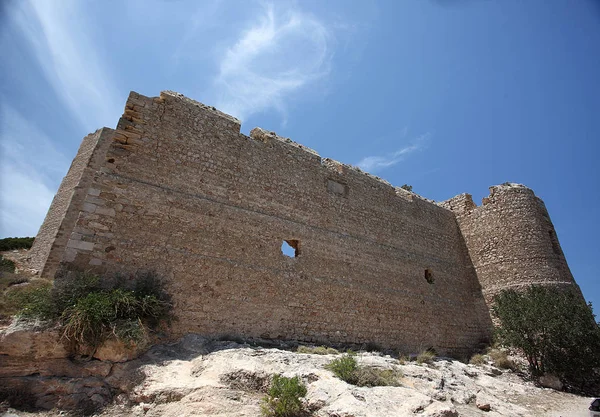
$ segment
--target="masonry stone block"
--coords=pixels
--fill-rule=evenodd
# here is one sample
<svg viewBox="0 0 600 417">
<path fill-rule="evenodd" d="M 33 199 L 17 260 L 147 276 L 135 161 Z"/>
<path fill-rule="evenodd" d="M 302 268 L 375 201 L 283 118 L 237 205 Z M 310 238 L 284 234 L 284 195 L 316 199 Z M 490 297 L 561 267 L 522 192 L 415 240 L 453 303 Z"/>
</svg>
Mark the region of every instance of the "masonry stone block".
<svg viewBox="0 0 600 417">
<path fill-rule="evenodd" d="M 69 248 L 78 249 L 84 251 L 89 251 L 93 250 L 94 246 L 94 242 L 87 242 L 79 240 L 69 240 L 67 246 Z"/>
</svg>

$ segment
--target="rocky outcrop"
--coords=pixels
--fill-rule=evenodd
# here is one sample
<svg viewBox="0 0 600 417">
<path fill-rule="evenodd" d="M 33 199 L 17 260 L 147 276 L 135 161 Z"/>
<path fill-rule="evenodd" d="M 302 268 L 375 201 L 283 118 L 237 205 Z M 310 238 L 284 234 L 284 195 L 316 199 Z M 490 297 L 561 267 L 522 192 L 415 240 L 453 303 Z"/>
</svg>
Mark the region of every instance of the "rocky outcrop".
<svg viewBox="0 0 600 417">
<path fill-rule="evenodd" d="M 268 388 L 272 375 L 299 376 L 306 385 L 308 392 L 304 402 L 306 409 L 316 417 L 428 416 L 433 417 L 481 416 L 548 416 L 552 415 L 575 416 L 585 412 L 591 399 L 537 387 L 511 371 L 501 371 L 489 365 L 470 365 L 447 359 L 438 359 L 430 365 L 419 365 L 414 362 L 401 363 L 393 357 L 375 353 L 362 353 L 357 356 L 361 364 L 402 373 L 401 386 L 368 388 L 350 385 L 337 378 L 324 366 L 339 355 L 296 354 L 285 343 L 279 348 L 267 348 L 232 342 L 211 340 L 197 335 L 188 335 L 176 343 L 155 346 L 137 359 L 121 362 L 95 360 L 81 361 L 64 356 L 58 348 L 48 350 L 56 357 L 43 356 L 35 346 L 53 346 L 52 330 L 41 331 L 21 356 L 5 342 L 24 336 L 18 329 L 2 335 L 0 386 L 11 388 L 13 393 L 35 399 L 35 406 L 46 409 L 52 408 L 93 410 L 104 408 L 102 415 L 164 416 L 199 415 L 239 416 L 260 415 L 261 400 Z"/>
<path fill-rule="evenodd" d="M 90 357 L 81 357 L 73 354 L 61 336 L 61 329 L 43 324 L 16 320 L 7 328 L 0 332 L 0 399 L 17 404 L 23 399 L 29 407 L 41 409 L 70 409 L 95 410 L 105 406 L 111 402 L 114 392 L 119 392 L 119 385 L 113 386 L 108 383 L 108 376 L 113 375 L 112 380 L 117 381 L 113 374 L 118 374 L 113 363 L 127 361 L 139 356 L 140 352 L 135 346 L 130 346 L 111 339 L 91 353 Z"/>
</svg>

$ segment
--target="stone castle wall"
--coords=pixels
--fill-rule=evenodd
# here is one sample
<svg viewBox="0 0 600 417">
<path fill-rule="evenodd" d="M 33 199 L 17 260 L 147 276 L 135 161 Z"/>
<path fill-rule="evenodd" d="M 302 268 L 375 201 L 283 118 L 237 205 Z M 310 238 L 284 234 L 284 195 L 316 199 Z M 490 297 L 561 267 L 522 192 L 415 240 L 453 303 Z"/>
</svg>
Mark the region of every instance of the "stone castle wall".
<svg viewBox="0 0 600 417">
<path fill-rule="evenodd" d="M 232 117 L 169 91 L 154 99 L 131 93 L 117 129 L 96 146 L 94 162 L 83 171 L 80 183 L 86 185 L 81 198 L 72 200 L 65 212 L 51 209 L 48 216 L 75 219 L 65 246 L 44 238 L 35 244 L 57 254 L 65 268 L 94 268 L 100 272 L 153 269 L 167 278 L 178 318 L 172 329 L 175 336 L 190 332 L 324 342 L 373 343 L 412 352 L 432 346 L 440 352 L 467 352 L 490 336 L 491 322 L 481 287 L 486 291 L 510 275 L 493 272 L 494 246 L 476 235 L 504 228 L 505 210 L 478 209 L 462 195 L 439 206 L 349 166 L 324 158 L 299 144 L 257 128 L 248 137 L 240 133 L 240 123 Z M 296 257 L 286 257 L 280 250 L 284 240 L 296 248 Z M 518 203 L 513 217 L 528 216 L 528 206 Z M 509 194 L 497 193 L 498 207 L 511 203 Z M 513 232 L 530 226 L 529 219 L 515 223 Z M 520 261 L 517 249 L 505 255 Z M 537 257 L 526 270 L 533 271 Z M 52 277 L 52 267 L 44 272 Z"/>
</svg>

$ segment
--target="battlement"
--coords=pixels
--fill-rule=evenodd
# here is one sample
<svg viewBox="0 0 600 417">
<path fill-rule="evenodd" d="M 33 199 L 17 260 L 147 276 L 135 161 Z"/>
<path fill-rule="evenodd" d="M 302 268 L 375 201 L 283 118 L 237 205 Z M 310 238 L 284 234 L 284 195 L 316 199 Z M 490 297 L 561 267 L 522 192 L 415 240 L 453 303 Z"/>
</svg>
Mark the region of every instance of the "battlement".
<svg viewBox="0 0 600 417">
<path fill-rule="evenodd" d="M 490 195 L 478 207 L 467 193 L 438 204 L 347 164 L 321 157 L 316 151 L 270 131 L 255 127 L 248 136 L 240 133 L 240 121 L 211 107 L 166 90 L 157 97 L 145 97 L 132 91 L 115 131 L 108 129 L 86 138 L 61 187 L 59 205 L 53 203 L 34 245 L 40 255 L 38 261 L 45 276 L 52 277 L 58 263 L 66 269 L 91 269 L 104 273 L 153 269 L 167 279 L 178 319 L 171 329 L 174 338 L 190 331 L 215 336 L 224 334 L 281 339 L 295 339 L 324 343 L 373 343 L 412 352 L 433 346 L 439 353 L 468 353 L 490 336 L 491 321 L 486 303 L 498 289 L 541 281 L 555 286 L 573 283 L 544 204 L 526 186 L 511 184 L 490 187 Z M 286 256 L 281 249 L 286 242 L 296 250 L 294 256 Z M 53 233 L 61 239 L 46 238 Z"/>
<path fill-rule="evenodd" d="M 206 123 L 210 121 L 218 125 L 219 129 L 236 133 L 230 140 L 250 140 L 266 145 L 276 155 L 282 154 L 299 160 L 312 161 L 315 166 L 319 165 L 331 171 L 337 178 L 343 182 L 345 176 L 351 176 L 380 191 L 385 194 L 394 194 L 405 201 L 411 202 L 415 199 L 435 205 L 434 201 L 392 185 L 388 181 L 364 171 L 357 167 L 327 158 L 322 158 L 316 151 L 290 139 L 258 127 L 251 130 L 249 137 L 240 133 L 241 123 L 238 119 L 220 111 L 215 108 L 186 97 L 182 94 L 171 91 L 162 91 L 159 97 L 148 98 L 132 91 L 126 103 L 125 111 L 118 124 L 115 139 L 118 143 L 117 148 L 132 151 L 150 139 L 143 139 L 140 134 L 145 124 L 155 120 L 156 112 L 161 112 L 159 120 L 164 121 L 174 120 L 172 116 L 165 113 L 165 109 L 160 106 L 174 105 L 178 117 L 184 117 L 195 121 L 192 126 L 200 120 Z M 155 112 L 147 112 L 153 108 Z M 273 150 L 276 144 L 278 150 Z"/>
</svg>

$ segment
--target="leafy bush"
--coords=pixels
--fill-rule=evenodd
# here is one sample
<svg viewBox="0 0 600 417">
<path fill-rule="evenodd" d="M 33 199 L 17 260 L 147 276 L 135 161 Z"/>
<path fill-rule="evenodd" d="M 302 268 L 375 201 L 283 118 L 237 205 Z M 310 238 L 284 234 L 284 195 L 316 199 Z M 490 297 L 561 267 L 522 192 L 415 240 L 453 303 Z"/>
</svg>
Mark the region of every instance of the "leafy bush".
<svg viewBox="0 0 600 417">
<path fill-rule="evenodd" d="M 356 385 L 357 381 L 358 381 L 357 377 L 356 372 L 358 368 L 358 363 L 354 354 L 345 354 L 340 357 L 335 359 L 328 364 L 326 368 L 333 372 L 337 377 L 346 382 L 350 384 Z"/>
<path fill-rule="evenodd" d="M 4 292 L 2 311 L 5 314 L 19 314 L 26 317 L 47 319 L 53 316 L 53 308 L 50 302 L 50 293 L 53 285 L 50 281 L 38 279 L 32 279 L 27 286 L 11 287 Z"/>
<path fill-rule="evenodd" d="M 322 346 L 315 347 L 305 346 L 298 346 L 297 350 L 297 353 L 314 354 L 322 355 L 333 354 L 339 354 L 338 350 L 330 347 Z"/>
<path fill-rule="evenodd" d="M 522 292 L 508 290 L 502 291 L 495 299 L 493 314 L 500 320 L 501 324 L 497 331 L 497 338 L 502 344 L 516 348 L 523 352 L 528 362 L 530 370 L 535 377 L 547 372 L 558 376 L 568 389 L 591 393 L 600 386 L 600 375 L 596 372 L 600 366 L 600 326 L 596 323 L 591 304 L 586 304 L 578 290 L 572 287 L 562 288 L 539 286 L 532 286 Z"/>
<path fill-rule="evenodd" d="M 353 385 L 370 387 L 379 386 L 400 386 L 399 378 L 402 376 L 399 371 L 387 369 L 383 369 L 370 366 L 362 366 L 358 364 L 354 354 L 345 354 L 340 357 L 335 359 L 328 364 L 325 368 L 332 371 L 337 377 L 346 382 Z"/>
<path fill-rule="evenodd" d="M 112 335 L 123 341 L 139 343 L 145 340 L 148 328 L 155 328 L 161 320 L 169 318 L 171 304 L 158 279 L 154 274 L 138 274 L 129 282 L 117 279 L 109 280 L 101 280 L 98 276 L 85 272 L 62 272 L 55 280 L 54 285 L 47 285 L 16 292 L 14 296 L 21 304 L 20 316 L 56 321 L 62 325 L 64 337 L 73 343 L 75 350 L 84 346 L 95 348 Z M 102 287 L 101 283 L 113 281 L 108 287 Z"/>
<path fill-rule="evenodd" d="M 401 188 L 407 191 L 412 192 L 413 188 L 413 186 L 412 185 L 404 184 L 399 188 Z"/>
<path fill-rule="evenodd" d="M 416 360 L 418 364 L 429 364 L 433 363 L 433 362 L 436 357 L 436 352 L 430 349 L 428 349 L 423 351 L 417 355 Z"/>
<path fill-rule="evenodd" d="M 303 415 L 304 409 L 301 398 L 305 396 L 307 392 L 305 385 L 301 382 L 297 376 L 290 378 L 279 375 L 274 375 L 272 383 L 267 395 L 263 400 L 262 411 L 263 415 L 271 417 L 293 417 Z"/>
<path fill-rule="evenodd" d="M 15 263 L 9 259 L 5 259 L 1 254 L 0 257 L 0 272 L 5 272 L 14 273 L 15 269 Z"/>
<path fill-rule="evenodd" d="M 23 237 L 19 238 L 15 237 L 6 238 L 0 239 L 0 251 L 7 251 L 17 249 L 29 249 L 33 245 L 34 237 Z"/>
</svg>

